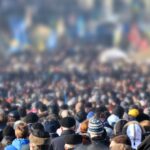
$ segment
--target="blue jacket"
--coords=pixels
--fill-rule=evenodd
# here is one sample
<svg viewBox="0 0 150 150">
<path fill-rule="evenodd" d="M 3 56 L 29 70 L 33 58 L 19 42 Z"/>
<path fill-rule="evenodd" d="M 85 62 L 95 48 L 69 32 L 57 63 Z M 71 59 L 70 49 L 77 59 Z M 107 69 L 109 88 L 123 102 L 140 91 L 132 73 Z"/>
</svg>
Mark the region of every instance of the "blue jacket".
<svg viewBox="0 0 150 150">
<path fill-rule="evenodd" d="M 21 150 L 22 146 L 25 145 L 29 144 L 29 140 L 27 139 L 17 139 L 13 140 L 12 144 L 17 150 Z"/>
</svg>

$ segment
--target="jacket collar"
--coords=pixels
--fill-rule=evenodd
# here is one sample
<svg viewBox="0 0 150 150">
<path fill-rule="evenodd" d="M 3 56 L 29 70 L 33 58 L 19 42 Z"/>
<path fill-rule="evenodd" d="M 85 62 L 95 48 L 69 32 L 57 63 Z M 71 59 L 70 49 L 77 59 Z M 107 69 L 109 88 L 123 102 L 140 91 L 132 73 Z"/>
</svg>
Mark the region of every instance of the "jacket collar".
<svg viewBox="0 0 150 150">
<path fill-rule="evenodd" d="M 61 136 L 70 134 L 74 134 L 76 132 L 72 130 L 64 130 L 63 132 L 62 130 Z"/>
</svg>

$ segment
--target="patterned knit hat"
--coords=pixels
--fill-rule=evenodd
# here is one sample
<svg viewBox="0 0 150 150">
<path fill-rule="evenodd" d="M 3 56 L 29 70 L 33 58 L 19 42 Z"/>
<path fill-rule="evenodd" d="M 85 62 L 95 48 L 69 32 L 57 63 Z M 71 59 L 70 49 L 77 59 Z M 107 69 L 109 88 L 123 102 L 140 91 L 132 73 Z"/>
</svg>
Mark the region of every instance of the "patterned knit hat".
<svg viewBox="0 0 150 150">
<path fill-rule="evenodd" d="M 99 135 L 104 133 L 104 129 L 103 125 L 101 121 L 95 118 L 93 118 L 89 120 L 88 131 L 89 134 Z"/>
</svg>

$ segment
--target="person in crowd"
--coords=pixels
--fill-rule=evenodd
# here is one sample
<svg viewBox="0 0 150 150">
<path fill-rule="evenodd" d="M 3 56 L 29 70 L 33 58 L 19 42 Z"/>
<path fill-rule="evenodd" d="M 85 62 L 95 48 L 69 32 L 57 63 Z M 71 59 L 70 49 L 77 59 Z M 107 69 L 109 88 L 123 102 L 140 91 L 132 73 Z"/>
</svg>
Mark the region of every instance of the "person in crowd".
<svg viewBox="0 0 150 150">
<path fill-rule="evenodd" d="M 9 125 L 7 126 L 3 129 L 3 138 L 1 142 L 1 149 L 3 150 L 4 148 L 5 147 L 12 144 L 12 142 L 15 138 L 15 132 L 12 126 Z"/>
<path fill-rule="evenodd" d="M 26 123 L 20 123 L 16 126 L 15 131 L 15 133 L 16 139 L 13 140 L 11 146 L 16 148 L 17 150 L 21 150 L 24 146 L 28 146 L 29 144 L 28 135 L 29 137 L 28 127 Z M 9 149 L 6 145 L 6 149 L 5 147 L 6 150 Z"/>
<path fill-rule="evenodd" d="M 51 142 L 51 150 L 64 150 L 65 140 L 64 142 L 64 137 L 67 135 L 74 134 L 76 130 L 76 122 L 74 118 L 72 117 L 64 117 L 66 118 L 62 118 L 60 121 L 61 128 L 62 132 L 60 136 L 61 137 L 58 137 L 54 138 Z"/>
<path fill-rule="evenodd" d="M 127 135 L 129 138 L 131 142 L 131 146 L 133 150 L 136 150 L 137 148 L 141 143 L 144 138 L 144 134 L 145 132 L 144 128 L 142 128 L 138 122 L 134 121 L 132 121 L 128 122 L 128 123 L 124 125 L 123 129 L 122 133 L 123 131 L 123 134 Z"/>
<path fill-rule="evenodd" d="M 127 137 L 129 136 L 123 135 L 119 135 L 115 137 L 111 140 L 110 146 L 110 150 L 132 150 L 131 146 L 131 142 L 129 138 Z"/>
<path fill-rule="evenodd" d="M 35 124 L 34 126 L 33 124 L 32 130 L 30 134 L 29 139 L 30 143 L 29 144 L 30 150 L 49 150 L 50 146 L 50 137 L 47 131 L 46 133 L 44 130 L 44 127 L 43 126 L 39 124 Z"/>
<path fill-rule="evenodd" d="M 123 119 L 122 119 L 117 122 L 116 123 L 114 126 L 113 132 L 114 136 L 122 135 L 123 133 L 123 128 L 125 125 L 125 123 L 126 125 L 128 121 L 127 121 Z"/>
<path fill-rule="evenodd" d="M 72 150 L 77 149 L 75 148 L 79 146 L 78 145 L 82 143 L 82 136 L 78 134 L 68 134 L 70 135 L 66 135 L 64 138 L 65 143 L 64 148 L 66 150 Z"/>
<path fill-rule="evenodd" d="M 104 128 L 102 123 L 97 119 L 95 118 L 91 118 L 89 121 L 88 128 L 88 132 L 90 136 L 91 142 L 91 144 L 87 146 L 87 150 L 93 149 L 94 150 L 106 150 L 110 149 L 107 147 L 109 146 L 108 141 L 106 141 L 107 134 Z"/>
</svg>

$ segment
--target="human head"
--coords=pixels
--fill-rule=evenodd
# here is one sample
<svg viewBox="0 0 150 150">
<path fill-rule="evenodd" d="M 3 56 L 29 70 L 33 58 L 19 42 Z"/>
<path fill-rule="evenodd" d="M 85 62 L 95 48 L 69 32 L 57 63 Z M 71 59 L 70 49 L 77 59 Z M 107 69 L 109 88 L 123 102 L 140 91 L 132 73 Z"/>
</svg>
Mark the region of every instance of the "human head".
<svg viewBox="0 0 150 150">
<path fill-rule="evenodd" d="M 131 121 L 136 120 L 136 119 L 140 113 L 138 109 L 134 108 L 130 109 L 128 112 L 128 117 L 130 118 L 127 118 Z"/>
<path fill-rule="evenodd" d="M 91 118 L 89 121 L 88 128 L 88 132 L 90 136 L 91 140 L 93 140 L 97 139 L 102 140 L 103 139 L 104 140 L 105 139 L 107 134 L 105 129 L 104 129 L 103 125 L 101 121 L 95 118 Z"/>
<path fill-rule="evenodd" d="M 33 130 L 29 137 L 30 145 L 30 150 L 44 150 L 45 148 L 45 150 L 49 149 L 50 142 L 50 138 L 48 133 L 42 130 L 39 130 L 38 132 L 35 130 Z"/>
<path fill-rule="evenodd" d="M 66 150 L 71 150 L 75 149 L 76 145 L 83 143 L 82 142 L 82 136 L 78 134 L 68 134 L 70 135 L 66 135 L 64 138 L 65 143 L 64 148 Z"/>
<path fill-rule="evenodd" d="M 22 123 L 20 123 L 16 126 L 15 133 L 16 137 L 19 138 L 27 138 L 29 134 L 28 129 L 28 127 L 26 123 L 20 122 Z"/>
<path fill-rule="evenodd" d="M 75 130 L 76 126 L 76 122 L 74 118 L 72 117 L 65 117 L 64 119 L 63 117 L 60 121 L 60 123 L 62 130 Z"/>
</svg>

